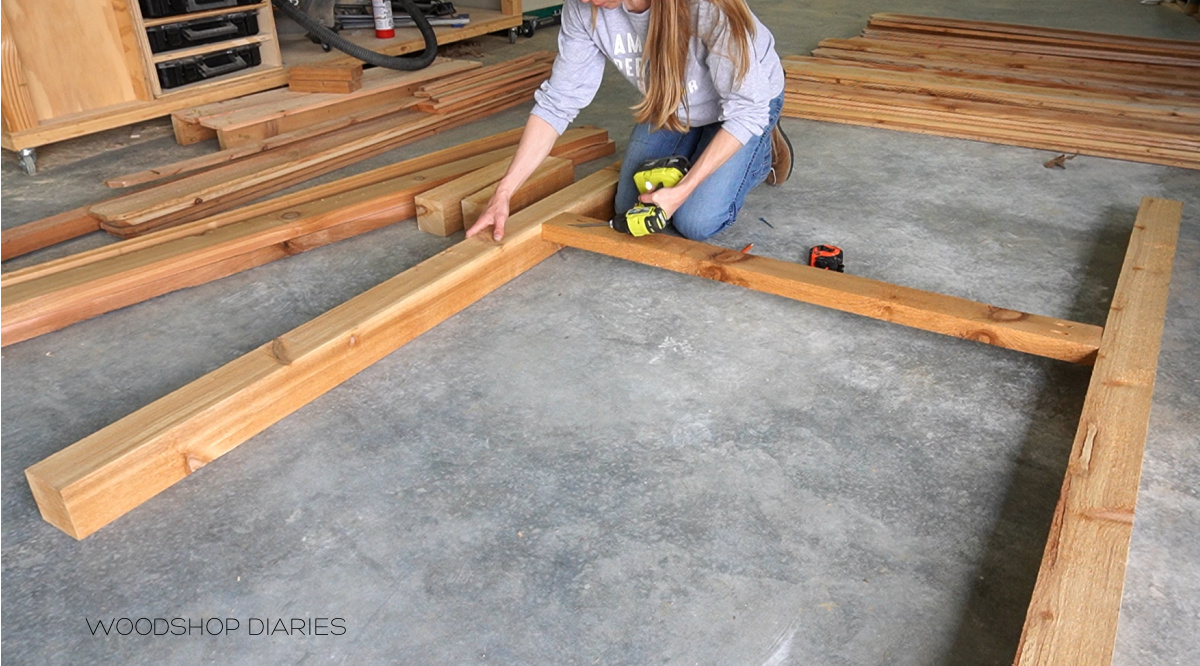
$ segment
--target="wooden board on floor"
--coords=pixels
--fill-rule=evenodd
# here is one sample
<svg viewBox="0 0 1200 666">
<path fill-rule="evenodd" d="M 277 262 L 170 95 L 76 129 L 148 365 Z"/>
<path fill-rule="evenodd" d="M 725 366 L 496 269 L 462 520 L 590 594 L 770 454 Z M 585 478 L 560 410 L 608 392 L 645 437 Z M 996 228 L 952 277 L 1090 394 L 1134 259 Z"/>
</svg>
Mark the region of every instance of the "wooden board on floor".
<svg viewBox="0 0 1200 666">
<path fill-rule="evenodd" d="M 830 308 L 947 335 L 1062 360 L 1090 365 L 1100 344 L 1100 327 L 996 307 L 959 298 L 917 290 L 861 277 L 758 256 L 664 234 L 637 238 L 611 230 L 597 220 L 575 215 L 563 215 L 543 225 L 543 238 L 556 243 L 740 286 Z"/>
<path fill-rule="evenodd" d="M 1148 197 L 1142 201 L 1110 308 L 1041 566 L 1028 610 L 1016 662 L 1017 666 L 1052 664 L 1110 664 L 1113 655 L 1127 561 L 1173 263 L 1182 212 L 1181 202 Z"/>
<path fill-rule="evenodd" d="M 0 260 L 5 261 L 71 239 L 100 230 L 100 220 L 88 213 L 88 206 L 79 208 L 4 230 L 0 234 Z"/>
</svg>

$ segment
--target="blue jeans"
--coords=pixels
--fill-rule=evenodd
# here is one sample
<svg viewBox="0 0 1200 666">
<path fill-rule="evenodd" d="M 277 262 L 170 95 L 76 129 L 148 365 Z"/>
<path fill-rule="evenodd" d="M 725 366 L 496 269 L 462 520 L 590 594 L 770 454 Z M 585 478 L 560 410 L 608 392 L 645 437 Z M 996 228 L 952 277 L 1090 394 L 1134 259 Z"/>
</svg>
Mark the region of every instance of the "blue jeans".
<svg viewBox="0 0 1200 666">
<path fill-rule="evenodd" d="M 770 102 L 770 118 L 768 127 L 761 136 L 754 137 L 697 187 L 681 207 L 674 213 L 671 223 L 680 234 L 692 240 L 704 240 L 733 225 L 749 191 L 762 182 L 770 172 L 772 156 L 770 135 L 779 118 L 783 102 L 783 94 Z M 644 161 L 674 155 L 682 155 L 695 162 L 721 127 L 721 122 L 694 128 L 682 133 L 664 129 L 653 132 L 646 123 L 635 126 L 624 158 L 615 201 L 615 209 L 620 215 L 636 205 L 639 194 L 632 176 Z"/>
</svg>

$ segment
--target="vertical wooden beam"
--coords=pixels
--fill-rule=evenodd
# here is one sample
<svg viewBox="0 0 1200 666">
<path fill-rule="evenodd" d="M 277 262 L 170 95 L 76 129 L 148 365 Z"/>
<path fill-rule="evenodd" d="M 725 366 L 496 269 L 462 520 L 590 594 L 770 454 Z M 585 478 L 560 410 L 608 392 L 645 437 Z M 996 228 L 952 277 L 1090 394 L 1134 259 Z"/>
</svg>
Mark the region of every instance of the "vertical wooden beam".
<svg viewBox="0 0 1200 666">
<path fill-rule="evenodd" d="M 1019 666 L 1045 666 L 1069 664 L 1104 666 L 1112 661 L 1127 560 L 1173 262 L 1182 211 L 1181 202 L 1147 197 L 1142 201 L 1110 309 L 1038 577 L 1032 596 L 1015 664 Z"/>
<path fill-rule="evenodd" d="M 609 167 L 510 217 L 504 242 L 499 244 L 476 237 L 460 243 L 34 465 L 25 474 L 44 519 L 76 538 L 86 537 L 426 331 L 556 252 L 560 247 L 541 238 L 541 223 L 565 210 L 610 216 L 618 171 Z"/>
</svg>

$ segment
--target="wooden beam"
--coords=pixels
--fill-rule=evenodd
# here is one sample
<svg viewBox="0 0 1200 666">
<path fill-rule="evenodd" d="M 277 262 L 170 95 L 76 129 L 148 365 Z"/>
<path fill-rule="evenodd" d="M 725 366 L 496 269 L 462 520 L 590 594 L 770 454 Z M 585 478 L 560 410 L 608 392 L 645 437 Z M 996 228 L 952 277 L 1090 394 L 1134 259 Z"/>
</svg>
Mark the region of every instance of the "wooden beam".
<svg viewBox="0 0 1200 666">
<path fill-rule="evenodd" d="M 216 131 L 201 125 L 197 122 L 189 121 L 172 113 L 171 119 L 173 130 L 177 143 L 184 146 L 190 145 L 217 138 Z"/>
<path fill-rule="evenodd" d="M 100 230 L 100 220 L 89 214 L 86 206 L 12 228 L 0 231 L 0 261 L 4 261 L 71 239 Z"/>
<path fill-rule="evenodd" d="M 1037 581 L 1035 585 L 1015 663 L 1019 666 L 1078 664 L 1104 666 L 1112 662 L 1127 561 L 1173 263 L 1182 212 L 1181 202 L 1147 197 L 1142 200 L 1108 316 Z"/>
<path fill-rule="evenodd" d="M 510 215 L 547 196 L 570 185 L 574 178 L 574 165 L 570 159 L 551 157 L 547 158 L 513 194 L 509 203 L 509 211 Z M 469 228 L 483 212 L 495 192 L 497 184 L 493 184 L 461 199 L 461 219 L 463 228 Z"/>
<path fill-rule="evenodd" d="M 415 133 L 437 122 L 432 117 L 412 112 L 402 112 L 353 127 L 317 137 L 276 150 L 260 154 L 214 169 L 93 205 L 90 212 L 104 221 L 119 226 L 134 226 L 168 214 L 183 211 L 225 195 L 298 172 L 308 167 L 325 164 L 347 153 Z"/>
<path fill-rule="evenodd" d="M 84 538 L 220 456 L 553 254 L 559 247 L 541 239 L 541 223 L 565 210 L 610 216 L 618 171 L 609 167 L 511 217 L 504 243 L 498 244 L 478 237 L 466 240 L 53 455 L 27 469 L 26 476 L 44 519 L 77 539 Z"/>
<path fill-rule="evenodd" d="M 297 66 L 289 69 L 289 91 L 295 92 L 349 94 L 361 89 L 363 76 L 362 63 L 357 64 L 304 66 Z"/>
<path fill-rule="evenodd" d="M 463 223 L 461 202 L 467 196 L 497 182 L 506 172 L 511 160 L 506 159 L 498 161 L 471 172 L 461 177 L 432 189 L 416 197 L 417 220 L 419 229 L 428 233 L 441 236 L 447 236 L 463 229 Z"/>
<path fill-rule="evenodd" d="M 851 104 L 834 100 L 819 103 L 811 99 L 799 99 L 786 94 L 783 116 L 882 128 L 931 135 L 975 140 L 1071 153 L 1077 153 L 1186 168 L 1200 169 L 1200 156 L 1195 151 L 1159 148 L 1151 145 L 1099 140 L 1059 133 L 1052 125 L 1043 126 L 1041 131 L 1008 128 L 993 124 L 974 122 L 970 116 L 962 115 L 951 122 L 924 118 L 907 113 L 903 107 L 894 106 L 889 110 L 863 109 Z"/>
<path fill-rule="evenodd" d="M 579 215 L 562 215 L 543 225 L 543 238 L 552 242 L 670 270 L 737 285 L 759 291 L 916 328 L 1042 356 L 1085 364 L 1093 363 L 1102 330 L 1095 326 L 1001 308 L 976 302 L 745 253 L 663 234 L 634 239 Z"/>
</svg>

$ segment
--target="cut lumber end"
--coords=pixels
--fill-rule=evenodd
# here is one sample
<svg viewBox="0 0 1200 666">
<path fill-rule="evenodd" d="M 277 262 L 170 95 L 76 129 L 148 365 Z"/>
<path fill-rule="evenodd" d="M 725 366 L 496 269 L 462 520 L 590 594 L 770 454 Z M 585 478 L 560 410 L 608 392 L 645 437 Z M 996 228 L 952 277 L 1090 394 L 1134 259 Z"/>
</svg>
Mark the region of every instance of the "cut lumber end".
<svg viewBox="0 0 1200 666">
<path fill-rule="evenodd" d="M 171 117 L 173 129 L 177 143 L 181 145 L 190 145 L 204 141 L 217 138 L 216 131 L 206 127 L 197 122 L 190 122 L 181 118 L 174 114 Z"/>
<path fill-rule="evenodd" d="M 39 468 L 44 463 L 39 463 L 25 470 L 26 477 L 40 513 L 44 520 L 77 540 L 86 537 L 90 532 L 82 534 L 73 521 L 61 491 L 50 482 L 39 474 Z"/>
<path fill-rule="evenodd" d="M 444 202 L 424 196 L 417 196 L 415 199 L 418 228 L 422 231 L 440 236 L 447 236 L 462 228 L 461 210 L 447 216 L 447 209 L 443 206 Z M 450 206 L 449 210 L 453 211 L 454 207 Z"/>
</svg>

